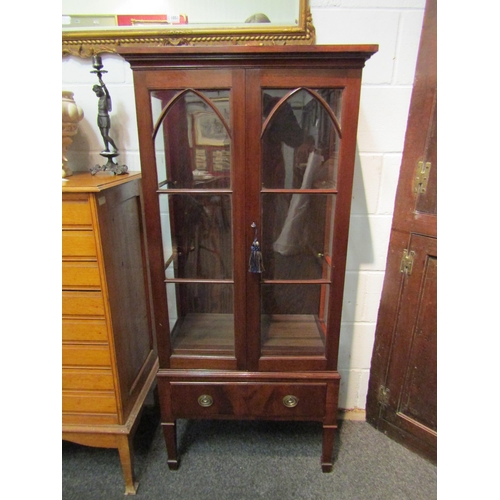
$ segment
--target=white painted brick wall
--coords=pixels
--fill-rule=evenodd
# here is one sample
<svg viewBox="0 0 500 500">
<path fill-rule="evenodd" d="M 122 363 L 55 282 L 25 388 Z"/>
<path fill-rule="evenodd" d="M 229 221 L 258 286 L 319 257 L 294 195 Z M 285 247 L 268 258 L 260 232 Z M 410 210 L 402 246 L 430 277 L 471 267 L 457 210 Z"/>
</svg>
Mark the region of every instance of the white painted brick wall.
<svg viewBox="0 0 500 500">
<path fill-rule="evenodd" d="M 378 310 L 382 288 L 396 188 L 402 154 L 425 0 L 309 0 L 318 44 L 371 43 L 379 44 L 379 52 L 368 61 L 363 76 L 351 223 L 339 358 L 339 369 L 342 376 L 340 399 L 340 408 L 365 408 L 371 357 Z M 103 159 L 98 155 L 103 145 L 96 121 L 97 101 L 91 87 L 96 81 L 89 61 L 67 56 L 62 62 L 62 89 L 74 91 L 76 101 L 84 111 L 85 115 L 68 153 L 68 158 L 74 171 L 85 170 Z M 131 170 L 140 170 L 132 73 L 127 63 L 120 56 L 104 54 L 103 59 L 107 73 L 105 80 L 113 99 L 112 130 L 120 149 L 120 162 L 128 165 Z"/>
</svg>

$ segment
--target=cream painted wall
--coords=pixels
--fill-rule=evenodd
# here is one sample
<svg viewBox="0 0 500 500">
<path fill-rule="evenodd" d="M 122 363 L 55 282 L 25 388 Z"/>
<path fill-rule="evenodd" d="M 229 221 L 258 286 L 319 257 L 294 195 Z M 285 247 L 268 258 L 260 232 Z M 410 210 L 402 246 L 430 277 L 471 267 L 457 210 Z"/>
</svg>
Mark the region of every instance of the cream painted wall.
<svg viewBox="0 0 500 500">
<path fill-rule="evenodd" d="M 340 348 L 339 367 L 342 378 L 339 407 L 349 409 L 365 407 L 372 349 L 385 267 L 395 194 L 404 141 L 414 73 L 425 4 L 425 0 L 309 0 L 318 44 L 371 43 L 379 44 L 379 51 L 367 63 L 363 77 L 351 222 Z M 67 155 L 73 170 L 86 170 L 103 159 L 99 155 L 102 145 L 96 122 L 97 102 L 91 86 L 95 83 L 90 61 L 67 56 L 62 62 L 62 89 L 74 91 L 76 102 L 83 108 L 85 115 Z M 102 55 L 107 74 L 105 79 L 113 100 L 112 135 L 121 151 L 120 162 L 128 165 L 130 170 L 140 170 L 132 74 L 128 64 L 118 55 Z"/>
</svg>

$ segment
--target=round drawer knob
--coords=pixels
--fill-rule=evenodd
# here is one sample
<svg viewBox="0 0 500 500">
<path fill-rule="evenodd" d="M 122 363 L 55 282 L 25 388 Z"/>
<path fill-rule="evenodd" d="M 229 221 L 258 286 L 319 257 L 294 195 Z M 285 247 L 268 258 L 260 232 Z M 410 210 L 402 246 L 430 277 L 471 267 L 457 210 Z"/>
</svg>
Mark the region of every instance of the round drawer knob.
<svg viewBox="0 0 500 500">
<path fill-rule="evenodd" d="M 209 395 L 202 395 L 198 398 L 198 402 L 200 406 L 205 407 L 210 407 L 213 403 L 213 398 Z"/>
<path fill-rule="evenodd" d="M 298 398 L 292 395 L 288 395 L 283 398 L 283 403 L 285 407 L 292 408 L 298 405 L 299 400 Z"/>
</svg>

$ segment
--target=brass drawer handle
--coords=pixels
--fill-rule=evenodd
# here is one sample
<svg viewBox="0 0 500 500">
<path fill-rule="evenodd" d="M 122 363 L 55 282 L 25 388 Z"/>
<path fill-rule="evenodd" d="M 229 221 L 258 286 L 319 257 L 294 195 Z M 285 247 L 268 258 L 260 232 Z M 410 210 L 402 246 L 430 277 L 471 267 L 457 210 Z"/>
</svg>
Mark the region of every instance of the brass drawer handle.
<svg viewBox="0 0 500 500">
<path fill-rule="evenodd" d="M 298 405 L 299 400 L 298 398 L 292 395 L 288 395 L 283 398 L 283 403 L 285 407 L 292 408 Z"/>
<path fill-rule="evenodd" d="M 210 407 L 213 403 L 213 398 L 209 395 L 202 395 L 198 398 L 198 402 L 200 406 L 205 407 Z"/>
</svg>

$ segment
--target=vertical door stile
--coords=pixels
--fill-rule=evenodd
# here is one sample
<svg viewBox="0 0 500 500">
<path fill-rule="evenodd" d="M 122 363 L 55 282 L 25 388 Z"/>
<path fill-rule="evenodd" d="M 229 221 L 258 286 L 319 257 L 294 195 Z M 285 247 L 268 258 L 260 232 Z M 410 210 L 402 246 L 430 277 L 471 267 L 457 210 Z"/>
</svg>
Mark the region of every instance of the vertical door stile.
<svg viewBox="0 0 500 500">
<path fill-rule="evenodd" d="M 158 356 L 162 367 L 169 367 L 171 350 L 169 339 L 169 329 L 168 312 L 163 306 L 166 302 L 166 292 L 163 281 L 163 260 L 161 248 L 156 245 L 149 244 L 148 249 L 151 274 L 151 282 L 153 302 L 155 327 L 158 346 Z M 152 144 L 153 120 L 150 96 L 151 78 L 145 73 L 135 71 L 134 76 L 135 97 L 137 109 L 141 111 L 137 113 L 138 132 L 140 144 Z M 142 177 L 144 208 L 146 214 L 159 214 L 158 198 L 156 194 L 157 185 L 156 163 L 154 147 L 140 147 L 140 159 L 142 167 Z M 146 231 L 149 241 L 156 241 L 161 239 L 161 227 L 158 215 L 153 217 L 145 217 Z"/>
<path fill-rule="evenodd" d="M 234 316 L 235 346 L 235 353 L 237 360 L 237 369 L 242 370 L 247 369 L 248 362 L 247 327 L 248 322 L 245 304 L 246 297 L 247 261 L 248 257 L 245 233 L 242 229 L 242 225 L 245 218 L 245 208 L 246 196 L 245 187 L 249 171 L 246 156 L 246 136 L 244 132 L 246 128 L 245 120 L 246 108 L 245 69 L 234 69 L 233 73 L 231 95 L 232 122 L 231 127 L 233 135 L 233 157 L 232 161 L 233 169 L 232 195 L 233 215 L 234 286 L 234 302 L 235 312 Z"/>
<path fill-rule="evenodd" d="M 244 227 L 246 259 L 245 265 L 246 279 L 246 314 L 248 361 L 247 370 L 252 371 L 257 371 L 260 352 L 260 285 L 261 275 L 248 272 L 248 264 L 250 253 L 250 247 L 255 234 L 251 224 L 256 222 L 259 237 L 262 226 L 260 218 L 260 193 L 262 185 L 260 175 L 261 150 L 260 139 L 262 125 L 261 114 L 260 69 L 246 69 L 246 144 L 245 183 L 246 207 L 244 221 Z"/>
</svg>

